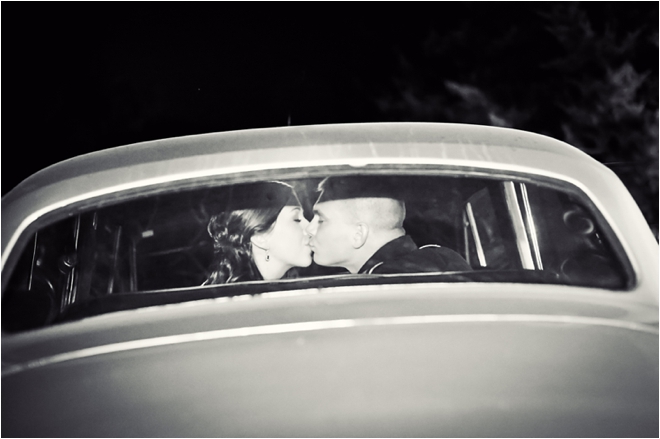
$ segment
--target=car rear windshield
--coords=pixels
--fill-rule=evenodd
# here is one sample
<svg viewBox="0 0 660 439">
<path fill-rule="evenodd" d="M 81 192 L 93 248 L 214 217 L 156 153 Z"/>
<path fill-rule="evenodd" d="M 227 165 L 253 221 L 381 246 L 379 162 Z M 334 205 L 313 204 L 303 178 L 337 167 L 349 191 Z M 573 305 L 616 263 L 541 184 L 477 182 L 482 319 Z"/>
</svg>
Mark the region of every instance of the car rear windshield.
<svg viewBox="0 0 660 439">
<path fill-rule="evenodd" d="M 349 175 L 254 182 L 216 186 L 210 184 L 134 198 L 99 208 L 89 208 L 37 230 L 25 246 L 4 293 L 2 311 L 3 328 L 8 331 L 28 329 L 91 314 L 153 304 L 150 296 L 166 302 L 297 288 L 304 282 L 305 287 L 378 283 L 433 282 L 504 282 L 549 283 L 624 291 L 634 283 L 626 258 L 602 217 L 584 196 L 568 185 L 525 178 L 459 175 Z M 139 305 L 125 305 L 135 299 Z"/>
</svg>

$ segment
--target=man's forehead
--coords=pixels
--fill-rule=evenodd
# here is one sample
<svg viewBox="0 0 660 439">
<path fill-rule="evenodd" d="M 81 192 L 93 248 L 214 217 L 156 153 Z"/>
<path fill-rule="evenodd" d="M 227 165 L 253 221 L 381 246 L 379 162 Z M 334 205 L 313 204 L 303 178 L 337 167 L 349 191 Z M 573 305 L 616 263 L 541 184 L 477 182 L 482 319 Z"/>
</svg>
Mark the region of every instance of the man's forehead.
<svg viewBox="0 0 660 439">
<path fill-rule="evenodd" d="M 330 201 L 325 201 L 317 202 L 313 207 L 314 212 L 324 215 L 339 213 L 343 213 L 343 211 L 347 208 L 348 200 L 332 200 Z"/>
</svg>

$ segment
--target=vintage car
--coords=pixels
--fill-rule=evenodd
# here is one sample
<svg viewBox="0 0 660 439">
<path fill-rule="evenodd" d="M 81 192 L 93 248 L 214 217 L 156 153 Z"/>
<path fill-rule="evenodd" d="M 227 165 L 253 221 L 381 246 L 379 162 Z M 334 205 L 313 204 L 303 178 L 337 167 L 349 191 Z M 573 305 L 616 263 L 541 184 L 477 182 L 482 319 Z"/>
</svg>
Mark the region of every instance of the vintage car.
<svg viewBox="0 0 660 439">
<path fill-rule="evenodd" d="M 104 436 L 357 437 L 560 437 L 611 436 L 658 437 L 658 243 L 623 183 L 608 169 L 574 147 L 547 137 L 517 130 L 469 125 L 424 123 L 382 123 L 269 128 L 201 135 L 146 142 L 95 152 L 58 163 L 27 179 L 2 198 L 2 435 L 6 437 Z M 405 231 L 418 246 L 444 246 L 458 253 L 470 267 L 459 271 L 355 274 L 315 263 L 284 279 L 207 284 L 214 251 L 207 223 L 235 189 L 274 180 L 288 183 L 297 190 L 307 219 L 311 219 L 318 183 L 329 176 L 339 179 L 366 175 L 397 183 L 406 204 Z"/>
</svg>

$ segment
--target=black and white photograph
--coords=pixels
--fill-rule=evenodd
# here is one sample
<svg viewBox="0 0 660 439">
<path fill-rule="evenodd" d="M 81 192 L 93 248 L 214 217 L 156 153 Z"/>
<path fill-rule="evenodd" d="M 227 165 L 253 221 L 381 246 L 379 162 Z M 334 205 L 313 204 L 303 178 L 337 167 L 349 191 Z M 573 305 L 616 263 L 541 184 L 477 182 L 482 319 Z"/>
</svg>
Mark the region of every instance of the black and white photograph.
<svg viewBox="0 0 660 439">
<path fill-rule="evenodd" d="M 12 437 L 659 437 L 659 393 L 658 30 L 660 2 L 5 2 L 4 82 L 1 287 L 2 370 L 0 435 Z"/>
</svg>

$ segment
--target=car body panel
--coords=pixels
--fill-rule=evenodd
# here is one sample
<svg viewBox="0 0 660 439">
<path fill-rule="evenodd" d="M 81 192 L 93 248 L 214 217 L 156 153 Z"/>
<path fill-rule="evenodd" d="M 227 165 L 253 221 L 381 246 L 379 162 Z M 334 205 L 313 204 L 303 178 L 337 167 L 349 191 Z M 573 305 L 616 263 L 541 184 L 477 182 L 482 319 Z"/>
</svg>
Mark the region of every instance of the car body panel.
<svg viewBox="0 0 660 439">
<path fill-rule="evenodd" d="M 478 285 L 463 285 L 439 291 L 426 284 L 414 287 L 361 292 L 344 289 L 317 294 L 301 292 L 284 297 L 203 301 L 109 314 L 30 333 L 3 344 L 3 362 L 14 359 L 23 368 L 7 367 L 3 374 L 3 435 L 34 436 L 179 436 L 326 436 L 330 431 L 335 436 L 644 436 L 656 434 L 658 426 L 648 422 L 657 412 L 657 313 L 653 306 L 622 304 L 614 296 L 604 301 L 588 289 L 567 287 L 564 295 L 553 286 L 531 292 L 522 285 L 503 285 L 508 293 L 488 294 Z"/>
<path fill-rule="evenodd" d="M 211 331 L 317 321 L 332 321 L 348 319 L 435 315 L 495 315 L 499 314 L 572 316 L 578 318 L 615 320 L 629 325 L 642 324 L 654 330 L 658 324 L 657 307 L 627 299 L 627 294 L 574 287 L 554 285 L 498 284 L 496 293 L 492 285 L 461 283 L 457 284 L 413 284 L 404 286 L 388 285 L 365 287 L 339 287 L 263 294 L 257 297 L 243 296 L 212 299 L 122 311 L 61 324 L 48 328 L 15 334 L 2 340 L 3 367 L 7 373 L 47 362 L 45 359 L 85 349 L 183 334 L 202 333 Z"/>
<path fill-rule="evenodd" d="M 500 323 L 505 324 L 601 326 L 657 335 L 657 307 L 618 300 L 622 293 L 611 293 L 608 298 L 589 289 L 571 287 L 541 286 L 505 284 L 495 293 L 478 284 L 434 285 L 419 284 L 404 288 L 388 286 L 358 290 L 348 287 L 332 288 L 321 291 L 291 291 L 284 295 L 275 293 L 257 298 L 238 297 L 206 300 L 113 313 L 16 335 L 5 339 L 2 346 L 3 376 L 8 377 L 41 368 L 49 368 L 96 358 L 101 360 L 108 355 L 138 355 L 138 351 L 158 347 L 165 349 L 181 344 L 193 344 L 207 340 L 290 333 L 300 333 L 356 327 L 399 325 Z"/>
</svg>

